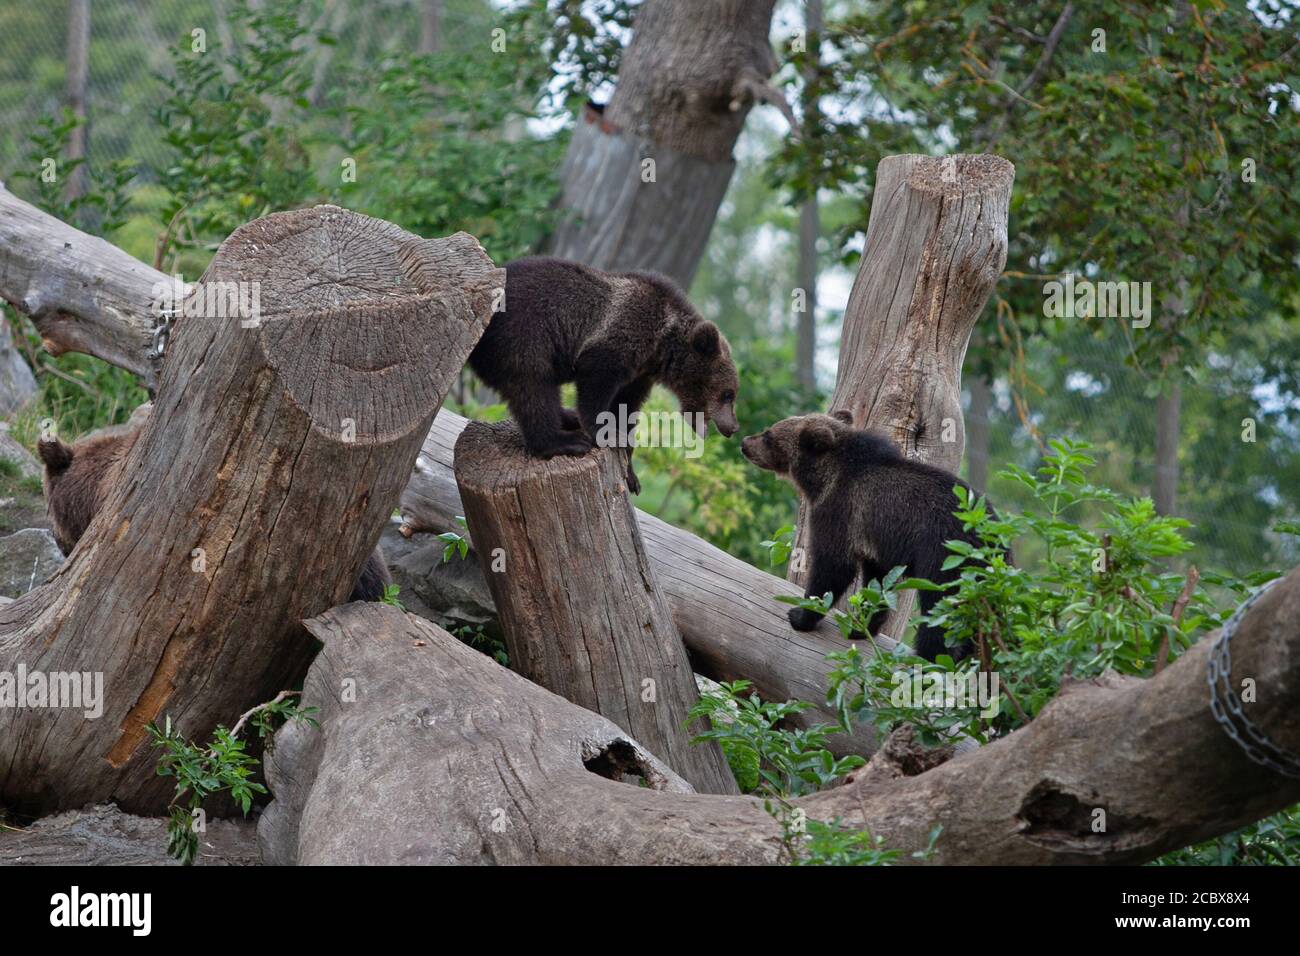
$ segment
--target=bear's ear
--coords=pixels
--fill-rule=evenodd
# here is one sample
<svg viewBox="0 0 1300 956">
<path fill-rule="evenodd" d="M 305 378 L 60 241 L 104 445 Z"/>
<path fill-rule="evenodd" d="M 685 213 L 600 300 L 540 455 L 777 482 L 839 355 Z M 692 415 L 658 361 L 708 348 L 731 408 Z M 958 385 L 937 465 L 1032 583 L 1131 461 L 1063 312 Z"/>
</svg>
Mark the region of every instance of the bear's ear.
<svg viewBox="0 0 1300 956">
<path fill-rule="evenodd" d="M 852 413 L 847 410 L 840 409 L 829 412 L 830 416 L 837 419 L 845 424 L 852 425 L 853 423 Z"/>
<path fill-rule="evenodd" d="M 831 427 L 823 422 L 808 422 L 800 431 L 799 440 L 802 449 L 813 454 L 819 454 L 827 451 L 834 447 L 837 441 L 835 434 Z"/>
<path fill-rule="evenodd" d="M 720 333 L 718 327 L 712 322 L 706 321 L 698 325 L 692 334 L 692 347 L 696 352 L 705 357 L 711 357 L 717 355 L 720 351 Z"/>
</svg>

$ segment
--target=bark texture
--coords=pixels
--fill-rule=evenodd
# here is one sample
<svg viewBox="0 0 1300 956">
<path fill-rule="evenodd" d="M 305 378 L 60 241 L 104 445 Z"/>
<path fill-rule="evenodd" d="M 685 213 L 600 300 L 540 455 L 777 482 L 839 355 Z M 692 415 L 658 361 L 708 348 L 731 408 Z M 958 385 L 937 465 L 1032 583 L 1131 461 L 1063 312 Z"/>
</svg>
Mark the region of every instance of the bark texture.
<svg viewBox="0 0 1300 956">
<path fill-rule="evenodd" d="M 47 351 L 56 356 L 71 351 L 93 355 L 139 376 L 147 387 L 156 387 L 158 366 L 148 358 L 153 326 L 152 303 L 168 277 L 105 241 L 82 232 L 15 197 L 0 185 L 0 296 L 33 319 Z"/>
<path fill-rule="evenodd" d="M 787 853 L 781 827 L 754 797 L 686 794 L 682 783 L 609 722 L 529 683 L 421 620 L 384 606 L 352 604 L 307 623 L 325 645 L 308 676 L 304 701 L 321 708 L 319 729 L 296 725 L 278 734 L 269 777 L 276 798 L 258 825 L 266 862 L 387 863 L 749 864 L 781 862 Z M 940 826 L 931 864 L 1097 864 L 1146 862 L 1175 848 L 1231 831 L 1300 800 L 1300 783 L 1252 763 L 1211 716 L 1205 690 L 1209 636 L 1153 680 L 1102 680 L 1069 686 L 1029 726 L 984 748 L 946 760 L 897 734 L 851 781 L 828 791 L 791 802 L 810 818 L 868 828 L 908 864 Z M 1244 615 L 1233 641 L 1233 685 L 1252 677 L 1260 691 L 1248 714 L 1280 747 L 1300 751 L 1300 627 L 1300 572 L 1293 572 Z M 634 767 L 653 784 L 645 789 L 606 779 L 610 766 Z M 339 699 L 348 682 L 365 692 L 353 702 Z"/>
<path fill-rule="evenodd" d="M 825 706 L 827 654 L 846 645 L 834 625 L 825 621 L 815 631 L 799 632 L 790 628 L 786 615 L 789 607 L 775 599 L 795 593 L 792 584 L 758 570 L 697 537 L 643 512 L 634 512 L 651 567 L 667 601 L 696 672 L 719 681 L 750 679 L 763 700 L 801 699 L 819 705 L 795 719 L 798 725 L 836 722 L 835 714 Z M 436 416 L 401 502 L 404 534 L 461 530 L 454 519 L 465 514 L 452 469 L 455 443 L 468 421 L 444 409 Z M 875 735 L 867 728 L 859 728 L 850 736 L 832 737 L 832 749 L 838 753 L 871 753 L 875 746 Z M 882 646 L 893 647 L 887 638 L 879 639 Z"/>
<path fill-rule="evenodd" d="M 621 61 L 614 94 L 602 113 L 589 109 L 580 117 L 560 172 L 562 186 L 560 204 L 566 215 L 549 241 L 548 252 L 608 270 L 655 270 L 689 287 L 734 169 L 731 153 L 752 103 L 759 98 L 785 103 L 767 81 L 777 65 L 768 41 L 774 0 L 647 0 L 637 12 L 632 39 Z"/>
<path fill-rule="evenodd" d="M 686 651 L 650 565 L 624 484 L 626 464 L 622 451 L 600 448 L 581 458 L 561 456 L 545 461 L 529 458 L 514 423 L 491 425 L 474 421 L 462 433 L 455 446 L 455 474 L 480 561 L 500 615 L 512 668 L 532 681 L 624 728 L 702 793 L 737 793 L 736 783 L 717 744 L 692 746 L 685 724 L 698 695 Z"/>
<path fill-rule="evenodd" d="M 961 369 L 972 330 L 1005 265 L 1007 249 L 1007 214 L 1015 168 L 1005 160 L 991 155 L 965 155 L 943 158 L 900 154 L 884 158 L 878 166 L 864 253 L 844 316 L 837 379 L 830 409 L 851 411 L 855 426 L 871 428 L 891 438 L 908 458 L 957 472 L 966 438 L 960 402 Z M 910 592 L 885 627 L 887 633 L 900 636 L 911 608 Z M 807 549 L 810 540 L 802 507 L 794 546 Z M 789 578 L 802 586 L 806 574 L 792 563 Z"/>
<path fill-rule="evenodd" d="M 329 206 L 261 218 L 240 228 L 222 244 L 200 284 L 259 283 L 260 323 L 185 315 L 173 333 L 154 409 L 112 493 L 62 569 L 50 582 L 0 609 L 0 672 L 102 672 L 103 716 L 89 720 L 81 708 L 0 708 L 0 802 L 32 816 L 110 799 L 129 812 L 157 812 L 166 805 L 172 781 L 156 776 L 145 726 L 166 713 L 186 736 L 198 739 L 302 678 L 312 647 L 299 622 L 345 599 L 405 483 L 439 403 L 488 321 L 490 289 L 505 280 L 471 236 L 423 241 L 388 223 Z"/>
</svg>

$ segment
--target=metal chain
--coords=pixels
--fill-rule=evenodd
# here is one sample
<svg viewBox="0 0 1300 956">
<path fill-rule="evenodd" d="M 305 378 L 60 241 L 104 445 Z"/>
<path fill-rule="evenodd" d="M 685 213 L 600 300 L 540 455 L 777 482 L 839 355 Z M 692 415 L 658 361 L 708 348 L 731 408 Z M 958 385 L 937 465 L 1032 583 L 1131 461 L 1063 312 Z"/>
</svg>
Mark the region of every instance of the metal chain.
<svg viewBox="0 0 1300 956">
<path fill-rule="evenodd" d="M 1240 697 L 1231 685 L 1231 659 L 1229 643 L 1244 615 L 1264 593 L 1282 578 L 1276 578 L 1254 591 L 1248 599 L 1239 606 L 1222 628 L 1207 658 L 1207 680 L 1210 690 L 1210 706 L 1213 716 L 1232 740 L 1238 744 L 1252 761 L 1285 776 L 1300 779 L 1300 757 L 1276 745 L 1245 715 Z M 1250 738 L 1243 739 L 1242 731 Z"/>
<path fill-rule="evenodd" d="M 152 346 L 147 356 L 154 361 L 163 357 L 174 320 L 179 313 L 179 309 L 162 309 L 159 313 L 159 321 L 152 332 Z"/>
</svg>

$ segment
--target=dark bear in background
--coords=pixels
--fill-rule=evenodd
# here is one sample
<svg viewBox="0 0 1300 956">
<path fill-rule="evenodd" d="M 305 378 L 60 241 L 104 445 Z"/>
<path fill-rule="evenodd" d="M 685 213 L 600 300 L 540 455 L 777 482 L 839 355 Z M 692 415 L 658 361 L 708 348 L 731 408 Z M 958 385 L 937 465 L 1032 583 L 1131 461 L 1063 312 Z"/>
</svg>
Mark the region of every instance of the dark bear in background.
<svg viewBox="0 0 1300 956">
<path fill-rule="evenodd" d="M 601 412 L 638 411 L 655 383 L 662 383 L 678 397 L 682 413 L 698 413 L 697 430 L 703 438 L 710 420 L 725 437 L 738 431 L 734 405 L 739 382 L 727 342 L 714 324 L 703 319 L 672 280 L 649 272 L 608 273 L 573 262 L 547 257 L 529 257 L 506 264 L 505 310 L 495 314 L 467 362 L 482 381 L 502 395 L 521 430 L 528 453 L 538 458 L 584 454 L 595 445 Z M 561 407 L 560 385 L 577 382 L 577 413 Z M 628 484 L 634 494 L 640 491 L 629 457 Z"/>
<path fill-rule="evenodd" d="M 948 553 L 943 542 L 958 539 L 979 545 L 979 538 L 953 515 L 957 505 L 953 486 L 970 486 L 942 469 L 906 459 L 885 437 L 852 427 L 850 414 L 840 410 L 829 415 L 816 414 L 787 418 L 742 441 L 742 453 L 754 464 L 791 480 L 809 505 L 810 561 L 806 597 L 820 597 L 829 591 L 838 601 L 860 570 L 864 581 L 882 579 L 895 566 L 905 566 L 909 575 L 943 583 L 957 578 L 960 569 L 941 570 Z M 916 654 L 931 661 L 944 652 L 959 660 L 971 653 L 970 643 L 948 650 L 942 629 L 925 625 L 917 632 Z M 822 616 L 800 607 L 789 611 L 790 624 L 797 630 L 813 630 Z M 942 593 L 922 590 L 919 603 L 928 614 Z M 877 634 L 886 614 L 881 612 L 870 623 L 871 634 Z"/>
<path fill-rule="evenodd" d="M 69 445 L 56 438 L 41 438 L 38 443 L 38 452 L 46 468 L 43 481 L 48 513 L 56 541 L 65 557 L 71 552 L 102 505 L 110 489 L 120 478 L 123 465 L 141 430 L 149 406 L 141 406 L 128 424 L 100 430 Z M 393 580 L 378 546 L 369 556 L 350 595 L 349 601 L 378 601 Z"/>
</svg>

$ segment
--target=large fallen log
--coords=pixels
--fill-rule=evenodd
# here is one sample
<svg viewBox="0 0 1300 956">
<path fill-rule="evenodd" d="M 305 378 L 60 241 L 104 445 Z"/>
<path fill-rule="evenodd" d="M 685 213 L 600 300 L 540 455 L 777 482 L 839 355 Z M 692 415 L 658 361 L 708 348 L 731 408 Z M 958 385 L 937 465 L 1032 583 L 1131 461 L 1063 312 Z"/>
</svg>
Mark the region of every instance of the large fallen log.
<svg viewBox="0 0 1300 956">
<path fill-rule="evenodd" d="M 964 450 L 965 431 L 960 402 L 961 369 L 972 330 L 1002 271 L 1007 255 L 1007 217 L 1015 168 L 1006 160 L 991 155 L 927 156 L 895 154 L 879 161 L 863 255 L 844 315 L 836 386 L 829 408 L 851 411 L 855 426 L 875 429 L 891 438 L 907 457 L 956 473 Z M 913 603 L 910 591 L 885 626 L 885 633 L 901 635 Z M 808 548 L 805 509 L 801 509 L 794 547 Z M 806 562 L 790 562 L 789 580 L 804 585 Z"/>
<path fill-rule="evenodd" d="M 434 415 L 490 316 L 488 289 L 505 281 L 472 236 L 422 241 L 393 225 L 329 206 L 261 218 L 242 227 L 222 244 L 198 287 L 223 290 L 257 287 L 258 315 L 186 313 L 173 332 L 153 411 L 126 461 L 123 475 L 65 564 L 52 581 L 0 609 L 0 673 L 39 675 L 50 687 L 70 671 L 103 688 L 102 705 L 38 705 L 0 707 L 0 803 L 32 816 L 111 799 L 130 812 L 160 812 L 174 782 L 155 773 L 146 725 L 168 714 L 182 733 L 197 740 L 302 678 L 313 648 L 299 621 L 344 600 L 403 488 Z"/>
<path fill-rule="evenodd" d="M 643 743 L 702 793 L 737 793 L 736 782 L 717 743 L 692 746 L 686 724 L 698 694 L 687 655 L 649 563 L 625 485 L 626 459 L 620 449 L 595 449 L 582 457 L 558 456 L 546 462 L 528 457 L 519 429 L 512 422 L 493 425 L 477 422 L 469 424 L 456 443 L 455 473 L 481 565 L 500 614 L 512 669 L 576 704 L 607 717 Z"/>
<path fill-rule="evenodd" d="M 775 598 L 794 593 L 795 587 L 734 558 L 697 537 L 638 510 L 637 517 L 651 562 L 697 671 L 716 680 L 751 679 L 762 698 L 779 701 L 799 699 L 821 704 L 825 694 L 826 654 L 844 646 L 841 637 L 829 621 L 807 634 L 792 631 L 785 616 L 788 609 Z M 39 255 L 66 226 L 55 220 L 39 220 L 39 213 L 28 206 L 31 229 L 9 233 L 0 245 L 0 295 L 17 302 L 30 281 L 51 294 L 92 274 L 101 294 L 65 302 L 69 317 L 87 328 L 68 345 L 125 368 L 137 370 L 120 350 L 100 349 L 91 330 L 101 325 L 122 327 L 127 313 L 104 303 L 139 302 L 144 315 L 154 284 L 167 282 L 167 277 L 112 246 L 79 233 L 83 256 L 74 261 L 58 255 L 48 260 L 43 270 L 32 272 L 23 265 Z M 452 472 L 453 447 L 467 420 L 444 409 L 436 417 L 402 500 L 405 532 L 462 530 L 455 519 L 464 514 Z M 839 753 L 871 753 L 875 735 L 862 727 L 850 737 L 834 737 L 832 747 Z M 804 714 L 797 723 L 835 723 L 835 714 L 824 708 Z M 27 206 L 10 195 L 5 202 Z M 140 325 L 141 344 L 148 336 Z"/>
<path fill-rule="evenodd" d="M 160 290 L 169 284 L 169 278 L 97 237 L 88 235 L 15 197 L 0 184 L 0 296 L 33 320 L 47 350 L 54 355 L 72 351 L 94 355 L 138 375 L 148 388 L 156 386 L 158 366 L 149 356 L 155 322 L 154 305 Z"/>
<path fill-rule="evenodd" d="M 296 724 L 280 732 L 267 773 L 276 798 L 258 824 L 264 860 L 277 863 L 409 863 L 730 864 L 779 862 L 788 854 L 783 827 L 756 798 L 689 794 L 669 771 L 610 723 L 540 688 L 464 646 L 430 623 L 387 607 L 352 604 L 307 622 L 325 646 L 309 671 L 303 701 L 321 708 L 319 728 Z M 791 801 L 789 824 L 805 817 L 868 830 L 909 864 L 938 828 L 931 864 L 1142 863 L 1176 848 L 1234 830 L 1300 800 L 1300 782 L 1253 763 L 1217 722 L 1207 705 L 1206 668 L 1212 634 L 1155 678 L 1086 682 L 1067 687 L 1032 723 L 1000 741 L 935 765 L 934 752 L 919 753 L 897 734 L 851 781 L 827 791 Z M 1259 691 L 1248 715 L 1280 747 L 1300 752 L 1300 571 L 1294 571 L 1246 612 L 1232 641 L 1232 685 L 1251 677 Z M 646 789 L 607 779 L 630 768 L 651 783 Z M 345 677 L 366 692 L 349 704 L 336 691 Z"/>
</svg>

